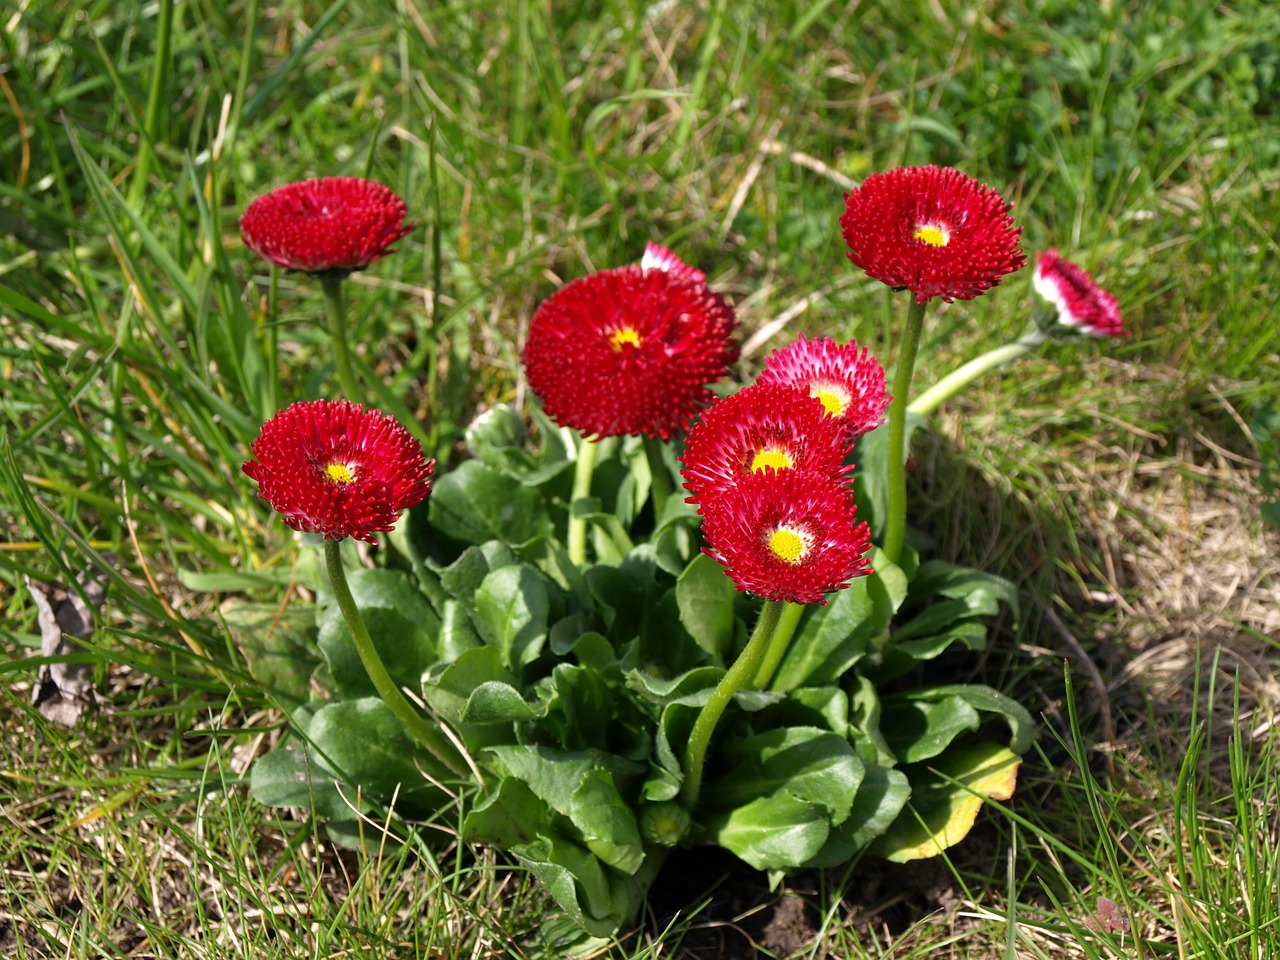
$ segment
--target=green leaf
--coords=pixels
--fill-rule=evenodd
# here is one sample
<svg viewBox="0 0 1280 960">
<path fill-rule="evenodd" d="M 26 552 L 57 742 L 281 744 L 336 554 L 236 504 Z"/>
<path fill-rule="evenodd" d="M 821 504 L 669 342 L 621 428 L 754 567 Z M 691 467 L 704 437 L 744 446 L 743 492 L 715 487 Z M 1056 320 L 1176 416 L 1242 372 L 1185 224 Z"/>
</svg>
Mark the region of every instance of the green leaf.
<svg viewBox="0 0 1280 960">
<path fill-rule="evenodd" d="M 898 816 L 911 795 L 911 787 L 906 775 L 899 770 L 873 763 L 866 763 L 863 779 L 855 796 L 849 817 L 832 830 L 822 848 L 804 865 L 808 867 L 829 867 L 844 863 L 882 834 Z"/>
<path fill-rule="evenodd" d="M 518 563 L 519 559 L 509 546 L 499 541 L 491 540 L 478 545 L 467 547 L 455 561 L 441 572 L 440 581 L 445 590 L 456 599 L 471 606 L 475 592 L 488 574 L 495 570 Z"/>
<path fill-rule="evenodd" d="M 830 834 L 831 826 L 830 819 L 822 808 L 785 793 L 758 799 L 716 817 L 706 824 L 709 834 L 717 844 L 733 853 L 757 870 L 790 869 L 806 862 L 818 854 Z"/>
<path fill-rule="evenodd" d="M 935 658 L 952 645 L 958 643 L 970 650 L 980 650 L 985 648 L 988 632 L 986 625 L 980 621 L 963 619 L 967 615 L 959 610 L 942 611 L 936 606 L 933 611 L 938 611 L 940 620 L 949 620 L 940 632 L 909 640 L 894 640 L 884 649 L 884 665 L 877 675 L 878 679 L 884 681 L 900 675 L 917 662 Z"/>
<path fill-rule="evenodd" d="M 985 799 L 1008 800 L 1015 789 L 1020 759 L 1004 746 L 975 737 L 969 737 L 958 742 L 927 769 L 918 764 L 907 769 L 912 789 L 911 800 L 889 828 L 871 847 L 871 851 L 896 863 L 931 857 L 961 841 L 969 832 Z"/>
<path fill-rule="evenodd" d="M 469 841 L 487 843 L 503 849 L 510 849 L 533 839 L 540 833 L 550 830 L 551 810 L 520 779 L 505 776 L 464 819 L 462 827 L 463 836 Z"/>
<path fill-rule="evenodd" d="M 510 448 L 521 448 L 528 439 L 528 433 L 520 416 L 513 408 L 505 404 L 496 404 L 475 417 L 465 430 L 465 443 L 469 453 L 488 465 L 501 469 L 504 452 Z"/>
<path fill-rule="evenodd" d="M 351 787 L 345 791 L 349 801 L 355 803 L 358 787 L 363 796 L 388 804 L 395 796 L 397 809 L 412 814 L 431 814 L 447 800 L 447 796 L 427 781 L 424 775 L 439 776 L 442 772 L 438 764 L 418 747 L 386 704 L 375 696 L 353 700 L 329 703 L 317 710 L 307 732 L 313 751 Z"/>
<path fill-rule="evenodd" d="M 939 596 L 966 600 L 971 610 L 993 615 L 1001 602 L 1007 605 L 1018 620 L 1020 609 L 1020 599 L 1016 585 L 1004 578 L 987 572 L 934 560 L 921 565 L 912 579 L 911 592 L 913 600 Z"/>
<path fill-rule="evenodd" d="M 565 749 L 606 749 L 623 754 L 628 734 L 634 734 L 641 742 L 637 759 L 647 756 L 647 739 L 641 733 L 651 722 L 647 716 L 642 716 L 622 687 L 621 672 L 613 662 L 603 667 L 581 667 L 562 662 L 555 667 L 552 676 L 539 685 L 541 693 L 548 698 L 548 717 L 542 728 L 554 736 Z"/>
<path fill-rule="evenodd" d="M 906 647 L 908 643 L 919 638 L 924 638 L 925 642 L 932 642 L 936 636 L 953 632 L 967 621 L 974 621 L 978 618 L 993 615 L 999 611 L 995 603 L 987 604 L 979 597 L 939 601 L 916 613 L 893 630 L 892 642 L 899 647 Z"/>
<path fill-rule="evenodd" d="M 828 730 L 842 737 L 847 737 L 849 730 L 849 698 L 843 689 L 833 686 L 823 687 L 802 687 L 791 691 L 781 706 L 782 726 L 817 726 Z"/>
<path fill-rule="evenodd" d="M 633 778 L 640 770 L 639 766 L 602 751 L 564 751 L 543 747 L 510 745 L 494 747 L 489 751 L 510 776 L 520 780 L 551 809 L 567 818 L 579 832 L 586 847 L 603 861 L 628 873 L 635 872 L 644 856 L 635 814 L 618 791 L 614 775 Z"/>
<path fill-rule="evenodd" d="M 671 575 L 678 577 L 684 570 L 692 555 L 701 545 L 700 525 L 701 521 L 694 506 L 685 502 L 681 496 L 670 496 L 667 501 L 661 521 L 650 538 L 654 559 L 660 568 Z"/>
<path fill-rule="evenodd" d="M 560 835 L 539 836 L 535 841 L 511 848 L 511 852 L 546 888 L 556 901 L 584 931 L 593 936 L 610 938 L 638 910 L 643 892 L 626 882 L 625 878 L 606 869 L 598 858 L 576 843 Z"/>
<path fill-rule="evenodd" d="M 1029 750 L 1037 734 L 1035 722 L 1030 713 L 1022 706 L 1011 698 L 988 686 L 973 684 L 940 686 L 902 694 L 905 698 L 918 701 L 936 701 L 954 697 L 962 700 L 977 711 L 999 715 L 1008 722 L 1012 735 L 1011 750 L 1019 755 L 1024 754 Z"/>
<path fill-rule="evenodd" d="M 985 648 L 988 631 L 984 619 L 998 613 L 1002 603 L 1010 607 L 1016 619 L 1018 615 L 1018 594 L 1015 586 L 1003 578 L 982 572 L 937 561 L 932 561 L 921 566 L 912 579 L 908 602 L 884 652 L 884 660 L 877 672 L 878 679 L 884 681 L 902 674 L 918 661 L 934 658 L 954 643 L 960 643 L 973 650 Z"/>
<path fill-rule="evenodd" d="M 384 666 L 397 685 L 420 691 L 424 673 L 437 658 L 436 639 L 441 626 L 435 612 L 409 577 L 399 571 L 361 568 L 347 573 L 351 592 Z M 373 695 L 377 692 L 355 648 L 350 631 L 337 604 L 330 601 L 320 612 L 318 645 L 327 663 L 334 692 L 344 700 Z"/>
<path fill-rule="evenodd" d="M 220 605 L 219 613 L 244 656 L 254 679 L 287 707 L 305 702 L 310 698 L 310 678 L 321 658 L 316 639 L 315 611 L 311 605 L 295 601 L 287 604 L 250 602 L 239 598 L 229 598 Z"/>
<path fill-rule="evenodd" d="M 500 650 L 492 647 L 482 646 L 464 651 L 456 661 L 439 672 L 433 671 L 424 687 L 424 695 L 429 705 L 447 722 L 455 725 L 461 721 L 473 691 L 488 683 L 496 683 L 512 687 L 517 683 L 516 677 L 503 666 Z"/>
<path fill-rule="evenodd" d="M 704 553 L 699 552 L 680 575 L 676 587 L 676 597 L 681 622 L 696 643 L 716 660 L 722 659 L 734 636 L 734 602 L 737 591 L 732 580 L 726 575 L 723 567 Z"/>
<path fill-rule="evenodd" d="M 637 650 L 640 661 L 653 670 L 665 674 L 686 671 L 706 662 L 707 654 L 693 639 L 683 624 L 676 589 L 672 587 L 653 600 L 642 613 L 640 624 L 640 643 Z"/>
<path fill-rule="evenodd" d="M 642 798 L 652 801 L 665 801 L 674 799 L 678 795 L 684 780 L 684 757 L 692 727 L 699 711 L 695 705 L 677 701 L 669 703 L 661 710 L 655 738 L 653 763 L 642 789 Z"/>
<path fill-rule="evenodd" d="M 550 604 L 544 579 L 531 567 L 521 564 L 500 568 L 487 575 L 475 593 L 474 624 L 483 641 L 501 651 L 504 665 L 516 671 L 537 658 L 547 635 Z"/>
<path fill-rule="evenodd" d="M 577 604 L 586 610 L 594 610 L 595 602 L 582 570 L 568 558 L 567 549 L 552 537 L 541 537 L 522 545 L 518 550 L 519 558 L 535 567 L 572 597 Z"/>
<path fill-rule="evenodd" d="M 852 740 L 859 754 L 865 761 L 894 767 L 898 761 L 881 730 L 882 707 L 875 684 L 865 676 L 857 675 L 854 679 L 854 687 L 849 694 L 851 713 L 850 724 L 853 733 Z"/>
<path fill-rule="evenodd" d="M 582 617 L 574 615 L 562 619 L 552 626 L 549 637 L 553 653 L 559 657 L 574 656 L 581 665 L 598 670 L 602 670 L 615 664 L 617 656 L 612 645 L 606 637 L 600 633 L 582 628 Z"/>
<path fill-rule="evenodd" d="M 941 754 L 960 734 L 977 731 L 981 721 L 978 712 L 958 695 L 929 701 L 922 701 L 911 699 L 885 702 L 881 727 L 889 746 L 902 762 L 909 763 L 931 758 Z"/>
<path fill-rule="evenodd" d="M 644 893 L 643 884 L 628 882 L 627 878 L 606 868 L 599 859 L 561 830 L 553 813 L 520 779 L 503 778 L 484 801 L 467 815 L 463 824 L 463 835 L 472 842 L 487 842 L 509 851 L 541 882 L 579 928 L 594 936 L 611 936 L 638 909 Z"/>
<path fill-rule="evenodd" d="M 257 802 L 270 807 L 307 809 L 328 820 L 352 819 L 357 815 L 352 806 L 356 800 L 352 794 L 349 804 L 339 792 L 333 772 L 311 755 L 305 746 L 295 741 L 289 741 L 255 760 L 250 770 L 249 782 L 250 794 Z"/>
<path fill-rule="evenodd" d="M 438 637 L 438 658 L 445 663 L 456 661 L 465 651 L 482 645 L 483 641 L 477 633 L 464 604 L 456 599 L 448 599 L 442 605 L 440 631 Z"/>
<path fill-rule="evenodd" d="M 873 640 L 885 631 L 906 594 L 906 576 L 877 549 L 873 555 L 874 574 L 854 580 L 849 587 L 838 592 L 826 607 L 816 606 L 806 612 L 772 684 L 773 688 L 784 691 L 803 686 L 819 686 L 833 684 L 866 654 Z"/>
<path fill-rule="evenodd" d="M 475 460 L 466 460 L 435 483 L 429 503 L 429 522 L 437 532 L 462 543 L 478 544 L 495 539 L 511 544 L 521 544 L 540 536 L 550 535 L 554 528 L 538 491 L 522 485 L 519 481 Z"/>
<path fill-rule="evenodd" d="M 630 527 L 638 517 L 649 497 L 652 486 L 652 474 L 642 438 L 637 437 L 628 437 L 619 456 L 626 462 L 627 468 L 617 491 L 615 512 L 624 525 Z"/>
<path fill-rule="evenodd" d="M 785 728 L 755 735 L 731 747 L 729 768 L 703 789 L 704 804 L 711 809 L 700 816 L 711 838 L 758 869 L 788 869 L 803 864 L 817 854 L 826 841 L 832 827 L 847 819 L 863 776 L 863 766 L 846 739 L 830 732 L 811 728 Z"/>
<path fill-rule="evenodd" d="M 572 797 L 569 818 L 582 833 L 585 844 L 601 861 L 627 874 L 635 874 L 645 857 L 635 814 L 619 793 L 612 776 L 608 771 L 596 769 L 587 771 Z"/>
<path fill-rule="evenodd" d="M 573 447 L 573 431 L 556 423 L 537 405 L 533 405 L 529 412 L 530 418 L 538 428 L 543 443 L 537 455 L 539 460 L 546 464 L 561 462 L 571 463 L 570 452 Z"/>
<path fill-rule="evenodd" d="M 729 766 L 716 779 L 707 783 L 703 792 L 704 803 L 712 807 L 737 807 L 755 799 L 789 795 L 821 809 L 832 823 L 839 823 L 848 816 L 853 797 L 862 778 L 863 765 L 846 739 L 834 733 L 814 728 L 782 728 L 756 734 L 732 745 L 726 758 Z"/>
<path fill-rule="evenodd" d="M 471 692 L 463 709 L 461 719 L 464 724 L 529 721 L 540 716 L 544 713 L 524 700 L 519 691 L 509 684 L 491 680 L 481 684 Z"/>
<path fill-rule="evenodd" d="M 703 666 L 691 669 L 674 677 L 657 676 L 643 670 L 630 670 L 626 676 L 628 687 L 647 700 L 659 705 L 680 702 L 698 706 L 705 702 L 711 690 L 727 672 L 721 667 Z"/>
</svg>

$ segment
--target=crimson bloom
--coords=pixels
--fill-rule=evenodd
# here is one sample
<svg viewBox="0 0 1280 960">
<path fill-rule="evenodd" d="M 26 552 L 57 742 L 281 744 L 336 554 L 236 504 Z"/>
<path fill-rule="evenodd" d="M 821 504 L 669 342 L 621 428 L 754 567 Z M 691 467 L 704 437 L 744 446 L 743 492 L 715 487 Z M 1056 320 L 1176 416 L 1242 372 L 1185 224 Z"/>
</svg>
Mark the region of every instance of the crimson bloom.
<svg viewBox="0 0 1280 960">
<path fill-rule="evenodd" d="M 284 268 L 319 275 L 343 275 L 363 268 L 394 251 L 390 246 L 411 232 L 415 225 L 405 223 L 406 205 L 390 188 L 374 181 L 351 177 L 327 177 L 288 184 L 252 201 L 239 221 L 245 244 L 264 258 Z"/>
<path fill-rule="evenodd" d="M 1033 278 L 1033 285 L 1036 293 L 1056 308 L 1058 322 L 1094 336 L 1128 336 L 1117 302 L 1113 295 L 1098 286 L 1087 271 L 1072 262 L 1062 258 L 1054 248 L 1039 255 Z"/>
<path fill-rule="evenodd" d="M 283 516 L 284 522 L 294 530 L 322 534 L 326 539 L 339 540 L 350 537 L 376 544 L 375 532 L 391 530 L 402 512 L 427 498 L 434 461 L 427 461 L 417 440 L 395 419 L 376 410 L 367 410 L 344 399 L 296 402 L 267 421 L 250 449 L 256 460 L 244 463 L 243 472 L 259 484 L 258 494 Z"/>
<path fill-rule="evenodd" d="M 756 380 L 760 384 L 785 384 L 820 400 L 826 412 L 845 427 L 849 443 L 879 426 L 891 399 L 886 392 L 886 378 L 882 366 L 867 350 L 852 342 L 842 345 L 829 338 L 809 340 L 801 335 L 787 347 L 773 351 L 766 360 L 764 368 Z"/>
<path fill-rule="evenodd" d="M 956 169 L 931 166 L 897 168 L 881 174 L 873 174 L 845 197 L 845 210 L 839 221 L 851 260 L 870 276 L 895 288 L 910 288 L 919 304 L 938 296 L 947 301 L 972 299 L 1000 282 L 1003 276 L 1024 267 L 1027 258 L 1017 244 L 1022 228 L 1013 226 L 1009 205 L 998 192 Z"/>
<path fill-rule="evenodd" d="M 857 523 L 851 487 L 841 479 L 826 472 L 767 468 L 743 477 L 738 483 L 704 500 L 703 534 L 709 546 L 703 550 L 723 566 L 740 591 L 749 591 L 767 600 L 825 604 L 824 593 L 847 587 L 851 579 L 872 572 L 865 554 L 871 545 L 867 523 Z"/>
<path fill-rule="evenodd" d="M 646 244 L 645 250 L 640 264 L 643 269 L 659 269 L 676 276 L 681 277 L 695 283 L 704 283 L 707 275 L 702 271 L 682 261 L 674 252 L 663 246 L 651 242 Z"/>
<path fill-rule="evenodd" d="M 841 422 L 827 415 L 823 404 L 816 398 L 785 385 L 757 383 L 713 403 L 689 433 L 683 455 L 685 486 L 694 494 L 688 501 L 698 503 L 729 488 L 754 472 L 770 469 L 779 472 L 792 469 L 827 473 L 839 477 L 852 468 L 843 464 L 850 445 Z"/>
<path fill-rule="evenodd" d="M 601 271 L 571 282 L 541 304 L 532 320 L 522 359 L 529 383 L 551 418 L 588 436 L 643 435 L 665 439 L 682 428 L 713 397 L 706 385 L 722 378 L 738 352 L 731 335 L 735 325 L 733 309 L 703 282 L 704 275 L 659 246 L 651 245 L 642 263 Z"/>
</svg>

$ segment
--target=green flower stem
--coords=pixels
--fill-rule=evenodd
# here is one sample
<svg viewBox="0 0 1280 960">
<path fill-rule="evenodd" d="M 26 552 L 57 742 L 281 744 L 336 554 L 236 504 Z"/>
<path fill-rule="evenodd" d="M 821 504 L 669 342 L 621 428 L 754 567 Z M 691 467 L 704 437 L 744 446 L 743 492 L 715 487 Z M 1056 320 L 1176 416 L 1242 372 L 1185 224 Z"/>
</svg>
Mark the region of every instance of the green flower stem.
<svg viewBox="0 0 1280 960">
<path fill-rule="evenodd" d="M 768 688 L 789 647 L 794 634 L 805 608 L 805 604 L 788 602 L 783 604 L 780 620 L 763 658 L 755 674 L 751 685 L 753 689 L 763 690 Z"/>
<path fill-rule="evenodd" d="M 908 412 L 924 416 L 930 414 L 939 406 L 980 376 L 997 367 L 1033 352 L 1047 339 L 1047 335 L 1036 327 L 1019 339 L 987 352 L 967 362 L 943 378 L 911 402 L 907 408 Z"/>
<path fill-rule="evenodd" d="M 646 435 L 642 441 L 651 476 L 651 486 L 655 515 L 655 527 L 660 523 L 665 510 L 667 501 L 674 491 L 673 485 L 665 461 L 662 442 Z"/>
<path fill-rule="evenodd" d="M 321 280 L 328 315 L 330 338 L 336 371 L 340 387 L 346 399 L 354 403 L 363 403 L 363 396 L 350 364 L 346 317 L 342 289 L 343 277 L 335 276 L 323 276 Z"/>
<path fill-rule="evenodd" d="M 376 649 L 349 588 L 340 556 L 340 541 L 325 540 L 324 546 L 327 570 L 333 593 L 352 636 L 355 647 L 365 668 L 379 695 L 412 736 L 452 773 L 461 778 L 469 778 L 469 772 L 453 745 L 411 705 L 389 675 Z"/>
<path fill-rule="evenodd" d="M 784 605 L 782 601 L 765 601 L 751 638 L 731 667 L 713 690 L 707 703 L 701 710 L 694 723 L 686 750 L 684 768 L 685 777 L 680 796 L 681 803 L 691 812 L 695 810 L 699 797 L 706 754 L 711 738 L 722 715 L 736 692 L 749 686 L 749 682 L 756 673 L 778 626 Z"/>
<path fill-rule="evenodd" d="M 585 518 L 577 517 L 572 514 L 573 503 L 590 495 L 591 482 L 598 449 L 598 442 L 584 437 L 578 447 L 573 486 L 570 502 L 571 511 L 567 533 L 567 550 L 571 562 L 581 567 L 586 561 L 586 534 L 587 522 Z"/>
<path fill-rule="evenodd" d="M 897 358 L 893 388 L 893 396 L 889 409 L 888 457 L 886 482 L 887 490 L 886 534 L 883 549 L 891 563 L 897 564 L 905 539 L 906 504 L 905 444 L 907 401 L 922 329 L 926 304 L 917 302 L 913 296 L 908 314 L 906 327 Z"/>
</svg>

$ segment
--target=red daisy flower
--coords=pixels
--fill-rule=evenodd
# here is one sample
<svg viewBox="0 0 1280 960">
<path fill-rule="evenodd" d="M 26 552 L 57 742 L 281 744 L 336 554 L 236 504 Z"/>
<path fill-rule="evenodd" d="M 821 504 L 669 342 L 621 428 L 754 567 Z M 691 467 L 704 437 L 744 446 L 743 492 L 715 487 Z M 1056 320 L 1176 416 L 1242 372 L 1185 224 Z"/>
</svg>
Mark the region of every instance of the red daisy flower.
<svg viewBox="0 0 1280 960">
<path fill-rule="evenodd" d="M 849 443 L 880 425 L 891 399 L 887 394 L 885 373 L 879 362 L 855 342 L 841 345 L 829 338 L 809 340 L 800 335 L 793 343 L 770 354 L 757 380 L 759 384 L 784 384 L 819 399 L 826 412 L 846 427 Z"/>
<path fill-rule="evenodd" d="M 257 460 L 244 463 L 243 472 L 259 483 L 258 495 L 282 515 L 286 524 L 295 530 L 322 534 L 326 539 L 340 540 L 349 536 L 375 544 L 374 532 L 392 530 L 402 511 L 423 501 L 429 493 L 434 460 L 427 461 L 417 440 L 392 417 L 344 400 L 317 400 L 294 403 L 266 422 L 250 449 Z"/>
<path fill-rule="evenodd" d="M 695 283 L 704 283 L 707 276 L 704 272 L 685 263 L 675 254 L 663 246 L 651 242 L 646 244 L 641 263 L 642 269 L 659 269 L 691 281 Z"/>
<path fill-rule="evenodd" d="M 703 534 L 709 545 L 704 552 L 722 564 L 740 591 L 749 591 L 765 599 L 805 603 L 825 603 L 824 593 L 847 587 L 852 578 L 871 573 L 870 562 L 864 555 L 871 545 L 867 523 L 857 523 L 852 491 L 839 477 L 811 471 L 767 469 L 744 477 L 737 485 L 705 500 Z"/>
<path fill-rule="evenodd" d="M 685 487 L 694 493 L 689 502 L 710 498 L 752 474 L 770 468 L 776 471 L 793 469 L 841 476 L 852 468 L 843 464 L 850 445 L 841 422 L 827 415 L 823 404 L 813 397 L 782 384 L 756 384 L 713 403 L 690 432 L 683 455 Z"/>
<path fill-rule="evenodd" d="M 315 274 L 344 274 L 365 268 L 374 261 L 395 251 L 390 246 L 413 230 L 415 225 L 405 223 L 406 205 L 390 188 L 373 181 L 350 177 L 329 177 L 288 184 L 252 201 L 239 221 L 245 244 L 260 255 L 283 268 Z"/>
<path fill-rule="evenodd" d="M 1056 307 L 1058 321 L 1093 336 L 1128 336 L 1117 302 L 1113 295 L 1098 286 L 1087 271 L 1070 261 L 1061 258 L 1055 249 L 1050 249 L 1039 256 L 1033 277 L 1033 285 L 1038 295 Z"/>
<path fill-rule="evenodd" d="M 998 192 L 956 169 L 931 166 L 898 168 L 869 177 L 845 197 L 846 208 L 840 222 L 851 260 L 870 276 L 895 288 L 910 288 L 919 304 L 939 296 L 946 301 L 971 299 L 999 284 L 1003 276 L 1024 267 L 1027 259 L 1017 244 L 1022 228 L 1013 226 L 1008 205 Z"/>
<path fill-rule="evenodd" d="M 733 310 L 698 278 L 702 275 L 665 252 L 675 264 L 632 265 L 600 272 L 572 281 L 540 305 L 532 321 L 522 357 L 528 380 L 550 417 L 589 436 L 644 435 L 665 439 L 682 428 L 713 397 L 706 385 L 724 377 L 738 350 L 731 337 L 735 324 Z"/>
</svg>

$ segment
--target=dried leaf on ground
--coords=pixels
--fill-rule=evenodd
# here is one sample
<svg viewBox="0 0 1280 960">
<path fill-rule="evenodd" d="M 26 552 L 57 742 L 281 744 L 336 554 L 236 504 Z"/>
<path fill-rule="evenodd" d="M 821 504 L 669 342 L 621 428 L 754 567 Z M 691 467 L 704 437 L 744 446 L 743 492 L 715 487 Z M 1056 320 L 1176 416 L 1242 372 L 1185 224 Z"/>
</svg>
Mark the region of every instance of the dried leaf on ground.
<svg viewBox="0 0 1280 960">
<path fill-rule="evenodd" d="M 62 583 L 25 579 L 37 610 L 37 619 L 42 636 L 41 655 L 45 657 L 64 656 L 82 652 L 83 646 L 76 641 L 88 640 L 93 634 L 93 610 L 100 608 L 105 599 L 107 575 L 101 570 L 86 570 L 77 575 L 78 590 L 70 590 Z M 96 703 L 92 680 L 92 664 L 67 662 L 43 665 L 33 687 L 32 702 L 44 717 L 63 726 L 74 727 L 86 706 Z"/>
</svg>

